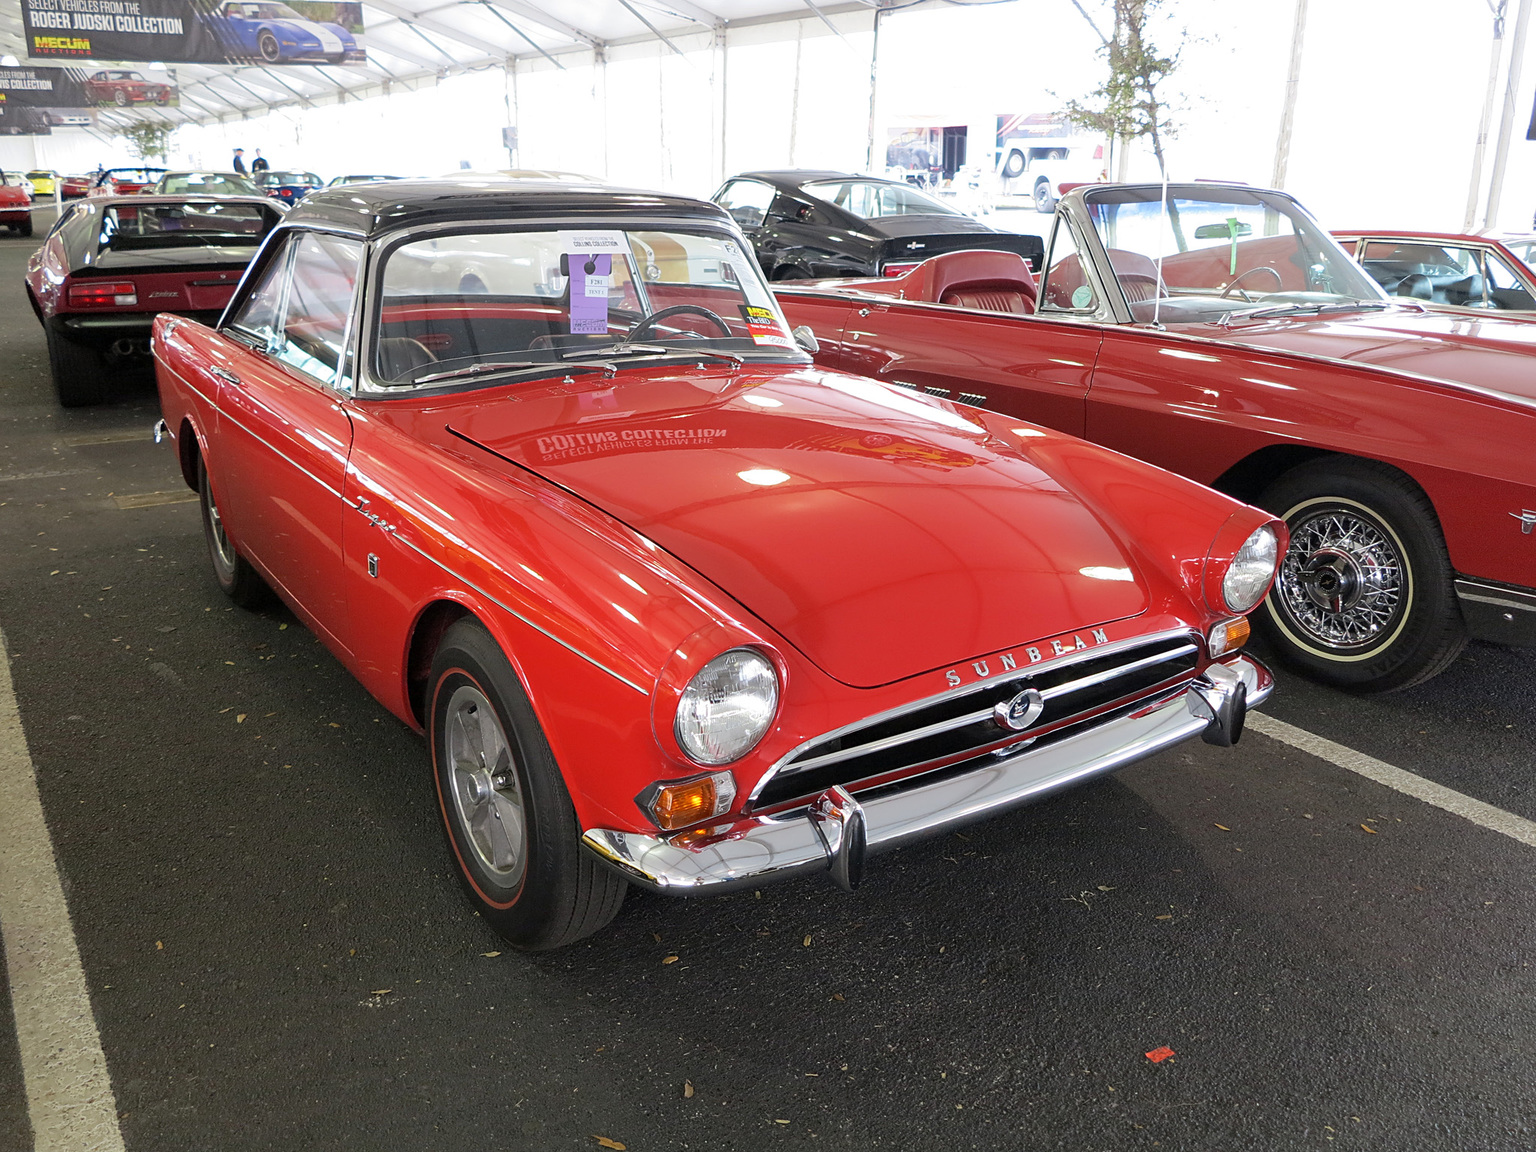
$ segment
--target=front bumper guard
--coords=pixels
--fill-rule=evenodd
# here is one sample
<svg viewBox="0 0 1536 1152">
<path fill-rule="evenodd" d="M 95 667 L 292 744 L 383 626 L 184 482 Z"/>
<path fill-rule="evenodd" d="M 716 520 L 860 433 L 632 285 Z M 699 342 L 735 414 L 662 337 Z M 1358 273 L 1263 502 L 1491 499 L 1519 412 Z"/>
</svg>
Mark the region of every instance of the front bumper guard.
<svg viewBox="0 0 1536 1152">
<path fill-rule="evenodd" d="M 744 818 L 728 826 L 665 835 L 596 828 L 584 832 L 583 843 L 632 882 L 653 891 L 677 895 L 719 893 L 816 872 L 827 872 L 834 883 L 850 892 L 860 882 L 867 854 L 890 850 L 992 816 L 1140 760 L 1198 735 L 1218 746 L 1232 746 L 1240 738 L 1247 709 L 1262 704 L 1274 688 L 1271 673 L 1256 658 L 1244 654 L 1211 666 L 1182 692 L 1039 749 L 1026 748 L 971 771 L 932 782 L 882 788 L 861 803 L 840 785 L 827 790 L 805 807 L 789 812 Z"/>
</svg>

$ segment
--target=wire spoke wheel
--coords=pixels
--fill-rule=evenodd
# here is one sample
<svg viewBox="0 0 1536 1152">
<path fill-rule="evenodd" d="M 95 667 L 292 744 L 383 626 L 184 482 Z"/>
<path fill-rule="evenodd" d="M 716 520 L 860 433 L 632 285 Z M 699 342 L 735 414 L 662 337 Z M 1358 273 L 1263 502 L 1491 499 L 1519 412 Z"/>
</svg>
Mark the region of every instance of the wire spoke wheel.
<svg viewBox="0 0 1536 1152">
<path fill-rule="evenodd" d="M 445 728 L 448 756 L 452 766 L 454 811 L 481 865 L 503 885 L 513 886 L 525 868 L 527 837 L 523 795 L 508 739 L 488 699 L 472 685 L 457 686 L 448 703 Z"/>
<path fill-rule="evenodd" d="M 1399 547 L 1385 527 L 1359 509 L 1337 506 L 1311 510 L 1292 525 L 1291 544 L 1277 578 L 1277 596 L 1283 610 L 1312 641 L 1333 649 L 1357 649 L 1370 646 L 1391 633 L 1409 601 L 1408 573 Z"/>
</svg>

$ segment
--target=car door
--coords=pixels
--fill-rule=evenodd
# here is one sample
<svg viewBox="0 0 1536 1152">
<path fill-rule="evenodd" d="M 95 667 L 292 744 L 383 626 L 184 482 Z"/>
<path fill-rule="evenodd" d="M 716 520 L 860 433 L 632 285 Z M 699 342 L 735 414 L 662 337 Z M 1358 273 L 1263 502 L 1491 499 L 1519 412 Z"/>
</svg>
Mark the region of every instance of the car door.
<svg viewBox="0 0 1536 1152">
<path fill-rule="evenodd" d="M 359 240 L 318 231 L 292 231 L 231 322 L 228 362 L 220 372 L 216 496 L 240 546 L 314 629 L 340 651 L 346 626 L 341 544 L 345 475 L 353 431 L 344 391 L 352 369 L 347 349 L 362 248 Z"/>
</svg>

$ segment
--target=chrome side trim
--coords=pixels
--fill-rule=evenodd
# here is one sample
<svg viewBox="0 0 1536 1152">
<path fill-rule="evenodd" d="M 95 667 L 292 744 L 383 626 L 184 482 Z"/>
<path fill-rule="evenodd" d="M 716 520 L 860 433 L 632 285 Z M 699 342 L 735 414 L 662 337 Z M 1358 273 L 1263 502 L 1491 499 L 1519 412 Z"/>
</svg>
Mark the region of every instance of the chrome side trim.
<svg viewBox="0 0 1536 1152">
<path fill-rule="evenodd" d="M 980 688 L 1042 670 L 1052 670 L 1101 656 L 1110 655 L 1161 640 L 1183 637 L 1197 644 L 1201 641 L 1199 633 L 1183 628 L 1153 632 L 1080 650 L 1057 657 L 1026 665 L 984 678 L 874 714 L 861 718 L 803 741 L 773 765 L 757 783 L 747 801 L 748 806 L 754 803 L 765 785 L 798 754 L 809 747 L 834 739 L 853 731 L 892 719 L 943 701 L 974 692 Z M 1015 645 L 1010 652 L 1024 645 Z"/>
<path fill-rule="evenodd" d="M 855 828 L 862 828 L 867 853 L 884 851 L 995 815 L 1150 756 L 1202 733 L 1212 722 L 1193 686 L 1142 712 L 1122 716 L 1057 743 L 1026 748 L 960 775 L 912 787 L 875 789 L 860 801 L 839 788 L 830 789 L 808 807 L 792 813 L 743 819 L 732 824 L 667 836 L 593 827 L 582 835 L 585 846 L 631 881 L 652 891 L 680 895 L 723 892 L 816 872 L 831 872 L 835 883 L 850 880 L 858 857 Z M 1218 666 L 1242 685 L 1250 704 L 1262 703 L 1274 685 L 1268 670 L 1252 657 L 1241 655 Z"/>
<path fill-rule="evenodd" d="M 1501 585 L 1490 584 L 1466 577 L 1458 577 L 1454 582 L 1455 594 L 1461 599 L 1516 610 L 1536 613 L 1536 591 L 1528 591 Z"/>
<path fill-rule="evenodd" d="M 464 587 L 474 592 L 529 627 L 643 695 L 649 696 L 650 692 L 533 621 L 469 580 L 407 539 L 397 533 L 392 535 L 396 541 L 439 568 Z"/>
</svg>

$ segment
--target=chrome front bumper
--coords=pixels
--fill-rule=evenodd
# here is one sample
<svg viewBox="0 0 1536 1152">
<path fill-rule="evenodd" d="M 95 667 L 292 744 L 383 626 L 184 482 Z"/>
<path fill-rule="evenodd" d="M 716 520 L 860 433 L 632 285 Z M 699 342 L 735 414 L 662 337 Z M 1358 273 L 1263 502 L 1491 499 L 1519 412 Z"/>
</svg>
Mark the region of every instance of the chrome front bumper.
<svg viewBox="0 0 1536 1152">
<path fill-rule="evenodd" d="M 742 819 L 730 825 L 670 835 L 591 829 L 582 836 L 587 847 L 633 882 L 654 891 L 680 895 L 722 892 L 825 870 L 841 888 L 857 886 L 867 853 L 883 851 L 997 814 L 1149 756 L 1200 734 L 1210 743 L 1230 747 L 1241 734 L 1246 708 L 1261 704 L 1274 688 L 1269 669 L 1251 656 L 1244 654 L 1212 666 L 1183 692 L 1039 749 L 1027 748 L 961 775 L 876 790 L 861 802 L 840 786 L 827 790 L 804 809 Z"/>
</svg>

